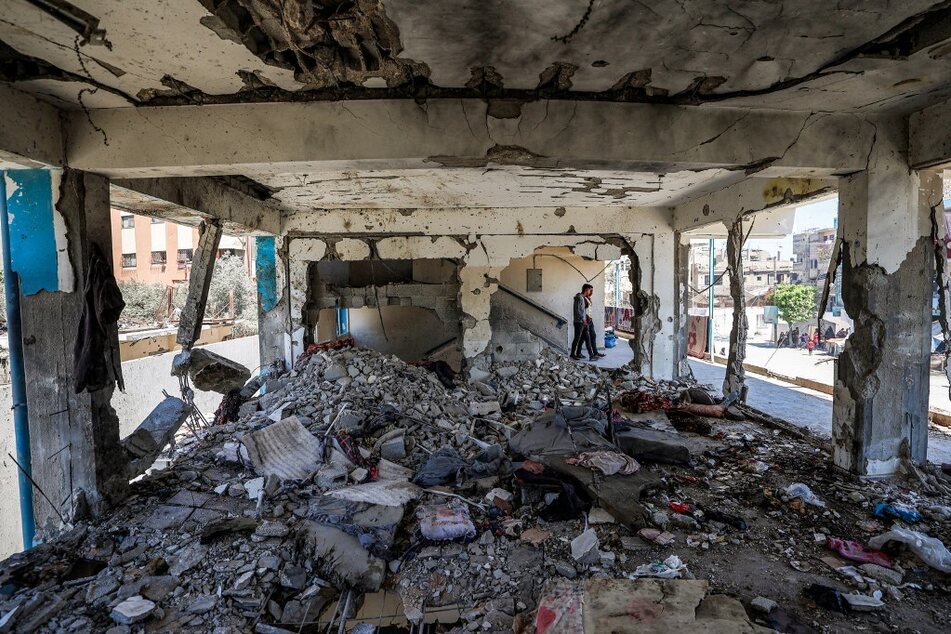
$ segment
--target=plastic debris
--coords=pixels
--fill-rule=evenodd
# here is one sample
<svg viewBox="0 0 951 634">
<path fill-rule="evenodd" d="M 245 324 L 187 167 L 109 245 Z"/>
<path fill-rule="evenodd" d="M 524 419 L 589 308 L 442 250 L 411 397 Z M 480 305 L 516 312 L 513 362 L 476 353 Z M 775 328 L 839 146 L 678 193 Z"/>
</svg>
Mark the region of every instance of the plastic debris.
<svg viewBox="0 0 951 634">
<path fill-rule="evenodd" d="M 785 492 L 788 497 L 793 498 L 799 498 L 805 503 L 815 506 L 824 508 L 826 507 L 826 503 L 815 495 L 807 485 L 803 483 L 795 483 L 786 488 Z"/>
<path fill-rule="evenodd" d="M 884 519 L 899 519 L 908 523 L 916 523 L 922 521 L 922 515 L 916 510 L 896 505 L 888 504 L 883 502 L 879 502 L 874 506 L 873 516 Z"/>
<path fill-rule="evenodd" d="M 847 559 L 864 563 L 870 563 L 889 568 L 893 568 L 893 563 L 889 557 L 884 553 L 874 548 L 867 547 L 857 542 L 833 537 L 827 538 L 827 547 Z"/>
<path fill-rule="evenodd" d="M 467 507 L 460 503 L 452 502 L 448 504 L 438 504 L 424 505 L 418 508 L 416 514 L 419 520 L 420 532 L 424 538 L 436 541 L 444 541 L 460 539 L 471 539 L 477 534 Z"/>
<path fill-rule="evenodd" d="M 884 607 L 885 603 L 879 598 L 862 594 L 845 594 L 841 596 L 847 603 L 850 609 L 856 611 L 871 611 L 878 610 Z"/>
<path fill-rule="evenodd" d="M 691 512 L 691 508 L 690 504 L 683 502 L 670 502 L 669 508 L 677 513 L 685 514 Z"/>
<path fill-rule="evenodd" d="M 804 594 L 811 599 L 818 605 L 823 608 L 843 613 L 848 610 L 848 604 L 841 592 L 831 587 L 816 583 L 814 583 L 804 589 Z"/>
<path fill-rule="evenodd" d="M 913 530 L 901 527 L 894 527 L 890 531 L 869 540 L 869 545 L 878 548 L 891 541 L 902 542 L 924 562 L 931 567 L 946 573 L 951 573 L 951 553 L 943 543 L 938 539 Z"/>
<path fill-rule="evenodd" d="M 663 561 L 655 561 L 648 564 L 643 564 L 637 567 L 634 572 L 629 575 L 630 578 L 647 577 L 653 577 L 667 579 L 679 578 L 686 570 L 686 566 L 677 555 L 672 555 Z"/>
</svg>

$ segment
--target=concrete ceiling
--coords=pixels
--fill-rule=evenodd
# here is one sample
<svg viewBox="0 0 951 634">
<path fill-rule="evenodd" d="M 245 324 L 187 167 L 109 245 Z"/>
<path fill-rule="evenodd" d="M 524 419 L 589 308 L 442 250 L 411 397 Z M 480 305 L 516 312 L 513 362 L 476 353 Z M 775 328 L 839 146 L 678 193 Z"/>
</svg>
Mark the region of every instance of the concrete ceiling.
<svg viewBox="0 0 951 634">
<path fill-rule="evenodd" d="M 0 22 L 0 80 L 64 109 L 82 110 L 94 127 L 89 111 L 164 106 L 356 100 L 413 99 L 422 107 L 438 98 L 465 98 L 486 103 L 486 123 L 510 121 L 519 137 L 530 106 L 560 101 L 631 102 L 686 106 L 692 111 L 715 112 L 714 105 L 743 110 L 786 110 L 807 117 L 798 134 L 829 113 L 904 114 L 951 97 L 951 0 L 904 0 L 695 1 L 673 0 L 438 0 L 57 0 L 59 17 L 39 8 L 37 0 L 5 0 Z M 191 170 L 184 176 L 212 173 L 247 177 L 275 191 L 273 203 L 289 212 L 327 208 L 637 206 L 671 206 L 742 180 L 744 171 L 691 168 L 687 157 L 677 164 L 627 168 L 562 169 L 528 163 L 471 165 L 466 161 L 405 169 L 320 169 L 263 163 L 257 169 Z M 731 123 L 695 146 L 703 149 L 743 133 Z M 572 114 L 563 130 L 582 135 Z M 644 134 L 677 136 L 678 130 L 645 130 Z M 550 116 L 547 104 L 537 126 Z M 785 150 L 767 157 L 785 157 Z"/>
<path fill-rule="evenodd" d="M 74 6 L 96 20 L 108 45 L 77 45 L 77 31 L 37 8 L 30 0 L 6 0 L 0 26 L 5 78 L 59 103 L 77 105 L 80 98 L 89 107 L 119 107 L 158 101 L 186 103 L 273 98 L 333 98 L 345 93 L 363 97 L 409 95 L 423 84 L 428 91 L 467 89 L 489 95 L 538 92 L 567 97 L 736 105 L 813 111 L 912 110 L 947 96 L 951 90 L 951 9 L 948 2 L 873 0 L 797 0 L 793 2 L 651 0 L 554 0 L 417 2 L 410 0 L 74 0 L 62 4 Z"/>
</svg>

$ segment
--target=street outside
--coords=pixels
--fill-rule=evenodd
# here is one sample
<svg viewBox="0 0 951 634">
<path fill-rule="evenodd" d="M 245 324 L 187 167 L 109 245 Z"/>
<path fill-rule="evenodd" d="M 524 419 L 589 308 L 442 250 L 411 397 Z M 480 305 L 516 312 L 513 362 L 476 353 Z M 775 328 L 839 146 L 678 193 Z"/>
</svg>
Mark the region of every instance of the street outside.
<svg viewBox="0 0 951 634">
<path fill-rule="evenodd" d="M 834 358 L 823 351 L 817 350 L 811 355 L 804 349 L 776 348 L 768 341 L 751 341 L 747 343 L 746 363 L 761 367 L 781 375 L 812 380 L 829 386 L 833 385 L 834 367 Z M 929 409 L 951 415 L 951 401 L 948 390 L 950 384 L 943 373 L 931 371 Z M 727 349 L 728 342 L 717 337 L 716 352 Z M 717 360 L 722 363 L 726 359 L 717 354 Z"/>
<path fill-rule="evenodd" d="M 832 410 L 832 396 L 773 378 L 763 377 L 747 372 L 746 382 L 749 386 L 748 404 L 757 409 L 807 429 L 823 437 L 831 438 Z M 833 358 L 823 352 L 814 352 L 811 358 L 807 351 L 784 348 L 776 349 L 766 342 L 752 342 L 747 345 L 747 362 L 787 375 L 810 379 L 831 385 L 834 369 Z M 936 463 L 951 463 L 951 429 L 931 424 L 929 428 L 928 461 Z M 702 384 L 712 385 L 716 393 L 720 391 L 725 372 L 724 357 L 717 357 L 719 363 L 712 363 L 690 357 L 689 364 L 695 379 Z M 619 367 L 634 358 L 626 339 L 619 339 L 616 347 L 604 350 L 606 357 L 592 364 L 608 368 Z M 944 376 L 932 373 L 931 390 L 931 408 L 951 412 L 951 403 L 948 398 L 948 384 Z"/>
</svg>

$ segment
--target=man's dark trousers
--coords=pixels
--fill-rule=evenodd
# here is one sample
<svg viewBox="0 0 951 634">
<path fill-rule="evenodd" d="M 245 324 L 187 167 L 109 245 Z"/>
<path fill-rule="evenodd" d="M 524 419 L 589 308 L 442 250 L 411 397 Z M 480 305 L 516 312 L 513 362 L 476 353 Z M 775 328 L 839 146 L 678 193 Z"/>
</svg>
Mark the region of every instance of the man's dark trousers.
<svg viewBox="0 0 951 634">
<path fill-rule="evenodd" d="M 593 356 L 597 353 L 593 346 L 593 325 L 589 322 L 574 322 L 574 336 L 571 348 L 571 356 L 581 356 L 581 349 L 583 343 L 587 348 L 589 356 Z"/>
</svg>

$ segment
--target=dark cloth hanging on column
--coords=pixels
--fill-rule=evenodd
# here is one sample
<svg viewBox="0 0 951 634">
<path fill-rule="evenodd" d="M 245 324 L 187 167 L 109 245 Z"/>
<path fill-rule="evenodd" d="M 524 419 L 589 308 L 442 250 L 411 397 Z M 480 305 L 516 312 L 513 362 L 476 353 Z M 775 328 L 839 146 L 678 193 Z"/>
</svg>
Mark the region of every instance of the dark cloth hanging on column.
<svg viewBox="0 0 951 634">
<path fill-rule="evenodd" d="M 84 290 L 83 308 L 74 349 L 75 392 L 99 390 L 114 382 L 124 391 L 119 354 L 115 340 L 110 334 L 117 326 L 118 319 L 125 306 L 122 295 L 108 262 L 97 244 L 92 242 Z"/>
</svg>

